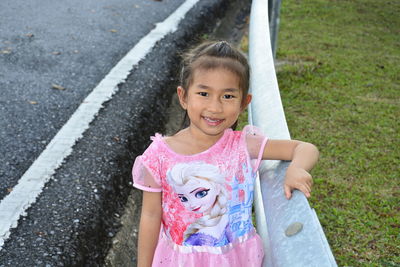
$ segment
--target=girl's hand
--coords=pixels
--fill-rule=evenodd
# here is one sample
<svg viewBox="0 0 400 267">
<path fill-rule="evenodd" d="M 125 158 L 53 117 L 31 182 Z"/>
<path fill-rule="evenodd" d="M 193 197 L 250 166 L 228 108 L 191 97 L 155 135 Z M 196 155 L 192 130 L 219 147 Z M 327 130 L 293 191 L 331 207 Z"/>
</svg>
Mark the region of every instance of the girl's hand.
<svg viewBox="0 0 400 267">
<path fill-rule="evenodd" d="M 289 166 L 287 170 L 285 179 L 284 184 L 284 190 L 286 198 L 289 199 L 291 198 L 292 192 L 295 188 L 303 192 L 308 199 L 310 196 L 312 184 L 312 177 L 307 171 L 302 168 L 297 167 L 293 166 Z"/>
</svg>

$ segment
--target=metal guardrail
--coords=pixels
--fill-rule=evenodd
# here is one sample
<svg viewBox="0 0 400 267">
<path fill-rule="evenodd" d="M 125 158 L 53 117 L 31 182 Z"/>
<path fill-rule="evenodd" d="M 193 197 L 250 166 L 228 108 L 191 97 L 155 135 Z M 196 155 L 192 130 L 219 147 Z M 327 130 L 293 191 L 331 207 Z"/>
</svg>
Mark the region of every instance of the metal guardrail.
<svg viewBox="0 0 400 267">
<path fill-rule="evenodd" d="M 255 203 L 257 230 L 264 242 L 265 256 L 263 266 L 301 266 L 312 267 L 337 266 L 330 248 L 314 210 L 310 208 L 307 200 L 303 194 L 296 190 L 289 201 L 285 198 L 283 190 L 283 182 L 288 162 L 278 161 L 264 161 L 261 166 L 255 189 Z M 273 54 L 271 46 L 268 18 L 268 0 L 253 0 L 251 12 L 249 38 L 249 60 L 251 68 L 251 77 L 250 86 L 253 99 L 249 109 L 249 119 L 250 123 L 260 128 L 270 139 L 291 139 L 286 122 L 281 100 L 275 71 Z M 284 232 L 296 222 L 303 227 L 296 235 L 288 236 Z"/>
<path fill-rule="evenodd" d="M 281 0 L 268 0 L 268 15 L 269 27 L 271 43 L 271 46 L 274 59 L 276 58 L 276 52 L 278 44 L 278 33 L 280 21 L 280 12 Z"/>
</svg>

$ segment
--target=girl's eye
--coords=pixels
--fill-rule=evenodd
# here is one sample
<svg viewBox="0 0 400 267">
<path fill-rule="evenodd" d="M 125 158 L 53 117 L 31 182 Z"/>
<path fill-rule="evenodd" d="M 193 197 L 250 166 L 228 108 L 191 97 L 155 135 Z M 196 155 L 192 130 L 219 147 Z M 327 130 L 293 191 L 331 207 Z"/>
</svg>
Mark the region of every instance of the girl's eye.
<svg viewBox="0 0 400 267">
<path fill-rule="evenodd" d="M 208 195 L 208 191 L 211 189 L 206 189 L 208 190 L 202 190 L 196 193 L 195 196 L 197 198 L 203 198 Z"/>
<path fill-rule="evenodd" d="M 198 93 L 200 96 L 204 96 L 204 97 L 208 96 L 208 93 L 206 92 L 200 92 Z"/>
<path fill-rule="evenodd" d="M 224 95 L 223 98 L 226 99 L 231 99 L 235 97 L 236 96 L 230 95 Z"/>
<path fill-rule="evenodd" d="M 186 202 L 189 200 L 184 196 L 179 196 L 181 202 Z"/>
</svg>

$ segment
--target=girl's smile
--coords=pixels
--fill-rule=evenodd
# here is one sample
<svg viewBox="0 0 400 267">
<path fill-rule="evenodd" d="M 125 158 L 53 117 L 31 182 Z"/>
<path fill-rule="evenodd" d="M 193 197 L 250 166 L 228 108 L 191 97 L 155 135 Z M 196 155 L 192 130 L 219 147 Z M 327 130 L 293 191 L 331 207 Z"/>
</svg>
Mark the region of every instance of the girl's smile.
<svg viewBox="0 0 400 267">
<path fill-rule="evenodd" d="M 223 119 L 215 119 L 207 117 L 203 117 L 204 121 L 205 119 L 207 123 L 211 126 L 216 126 L 223 122 Z"/>
</svg>

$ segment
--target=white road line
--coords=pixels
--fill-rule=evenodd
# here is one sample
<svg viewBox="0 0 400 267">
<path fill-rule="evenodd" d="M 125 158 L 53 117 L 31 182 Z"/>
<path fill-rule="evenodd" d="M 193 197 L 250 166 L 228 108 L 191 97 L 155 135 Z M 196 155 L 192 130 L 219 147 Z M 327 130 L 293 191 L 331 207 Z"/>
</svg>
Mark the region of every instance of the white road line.
<svg viewBox="0 0 400 267">
<path fill-rule="evenodd" d="M 9 236 L 11 228 L 17 227 L 19 218 L 25 215 L 28 208 L 34 203 L 46 184 L 55 172 L 56 169 L 61 166 L 65 158 L 71 154 L 73 145 L 83 136 L 83 134 L 89 127 L 90 122 L 96 117 L 104 102 L 108 101 L 118 90 L 118 84 L 123 83 L 125 81 L 133 67 L 151 51 L 156 42 L 160 40 L 170 33 L 176 31 L 179 23 L 187 13 L 199 0 L 187 0 L 167 18 L 162 23 L 157 23 L 155 28 L 138 42 L 128 53 L 105 77 L 93 90 L 86 98 L 72 116 L 51 141 L 46 148 L 19 180 L 17 185 L 13 189 L 0 203 L 0 251 Z"/>
</svg>

